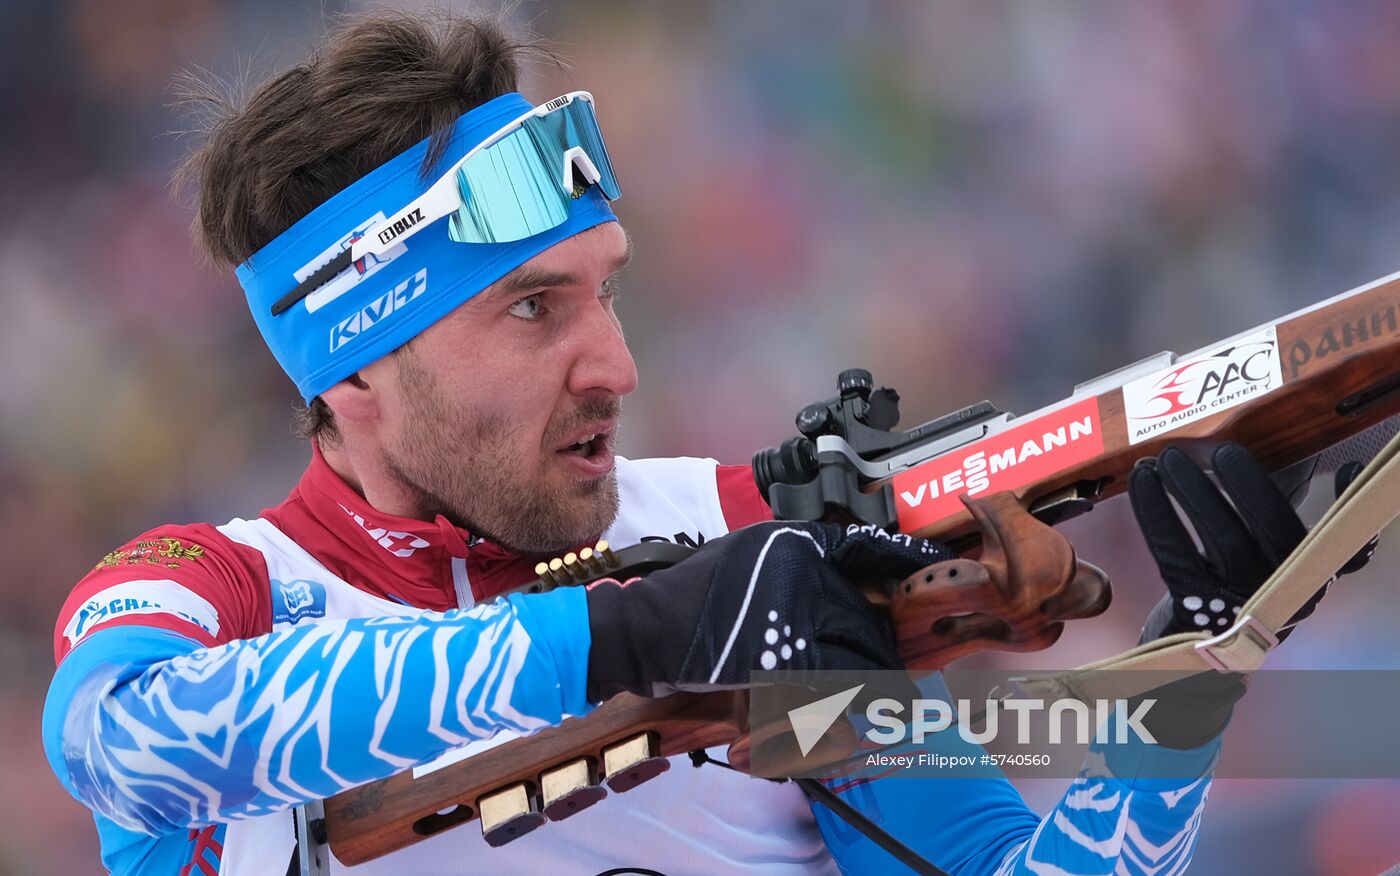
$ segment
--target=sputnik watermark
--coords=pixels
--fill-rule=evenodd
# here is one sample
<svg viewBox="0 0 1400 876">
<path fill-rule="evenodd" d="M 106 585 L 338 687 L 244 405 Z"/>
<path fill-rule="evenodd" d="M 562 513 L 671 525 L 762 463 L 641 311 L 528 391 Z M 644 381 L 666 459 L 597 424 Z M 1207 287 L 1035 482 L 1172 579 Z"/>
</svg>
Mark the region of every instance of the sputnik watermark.
<svg viewBox="0 0 1400 876">
<path fill-rule="evenodd" d="M 1004 711 L 1015 712 L 1016 744 L 1025 745 L 1031 742 L 1031 713 L 1044 710 L 1048 718 L 1048 743 L 1057 745 L 1063 741 L 1062 724 L 1067 714 L 1074 720 L 1074 744 L 1086 745 L 1092 742 L 1126 744 L 1130 733 L 1145 743 L 1155 745 L 1156 739 L 1141 722 L 1157 700 L 1144 698 L 1132 706 L 1126 699 L 1096 700 L 1094 708 L 1077 699 L 1061 699 L 1048 703 L 1035 699 L 985 699 L 983 730 L 973 730 L 973 721 L 958 716 L 973 715 L 973 702 L 967 699 L 958 699 L 956 707 L 942 699 L 913 699 L 909 710 L 913 718 L 907 721 L 900 717 L 905 711 L 905 704 L 889 697 L 871 700 L 865 711 L 866 719 L 873 725 L 864 734 L 869 741 L 884 745 L 910 741 L 920 745 L 928 734 L 949 730 L 956 724 L 958 735 L 971 744 L 984 745 L 995 741 L 1001 728 L 1000 714 Z"/>
<path fill-rule="evenodd" d="M 1237 691 L 1186 688 L 1187 698 L 1178 697 L 1179 671 L 1096 670 L 1077 676 L 1079 690 L 1102 690 L 1103 699 L 1078 700 L 1063 690 L 1031 684 L 1009 670 L 949 670 L 915 678 L 897 672 L 759 673 L 749 696 L 752 737 L 750 768 L 754 774 L 774 778 L 805 776 L 852 783 L 888 778 L 913 779 L 980 778 L 1004 774 L 1017 778 L 1073 778 L 1086 769 L 1146 778 L 1195 780 L 1212 763 L 1217 776 L 1233 778 L 1400 779 L 1400 749 L 1393 730 L 1400 725 L 1400 670 L 1262 670 L 1251 675 L 1248 697 L 1236 704 Z M 1333 715 L 1327 734 L 1278 732 L 1277 715 L 1295 712 L 1299 702 L 1308 704 L 1310 714 Z M 1187 753 L 1166 739 L 1192 738 L 1209 728 L 1197 726 L 1226 706 L 1233 712 L 1224 747 L 1212 737 Z"/>
<path fill-rule="evenodd" d="M 1070 698 L 1046 702 L 1038 699 L 988 698 L 982 711 L 974 713 L 973 701 L 959 698 L 955 704 L 940 698 L 916 698 L 910 703 L 905 720 L 906 704 L 890 697 L 870 700 L 863 713 L 870 726 L 864 733 L 866 740 L 883 746 L 911 741 L 922 745 L 926 736 L 955 728 L 964 741 L 981 746 L 996 741 L 1004 723 L 1000 717 L 1003 711 L 1013 713 L 1017 745 L 1028 745 L 1032 737 L 1032 713 L 1044 711 L 1048 722 L 1048 742 L 1053 745 L 1067 741 L 1079 745 L 1129 742 L 1130 734 L 1146 744 L 1156 744 L 1155 736 L 1141 723 L 1157 700 L 1145 697 L 1134 704 L 1125 699 L 1098 699 L 1092 707 L 1084 701 Z M 865 685 L 859 685 L 789 711 L 787 716 L 805 757 Z M 1063 730 L 1067 717 L 1073 722 L 1074 738 L 1065 741 Z M 973 728 L 978 722 L 983 725 L 981 731 Z M 980 721 L 969 719 L 975 714 Z"/>
</svg>

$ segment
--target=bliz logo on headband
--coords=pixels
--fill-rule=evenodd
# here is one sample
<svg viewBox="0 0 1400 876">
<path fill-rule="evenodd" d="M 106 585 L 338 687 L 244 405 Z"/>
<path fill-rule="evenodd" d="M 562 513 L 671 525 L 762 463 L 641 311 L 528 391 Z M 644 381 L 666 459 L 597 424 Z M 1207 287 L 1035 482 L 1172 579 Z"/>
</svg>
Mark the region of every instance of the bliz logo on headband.
<svg viewBox="0 0 1400 876">
<path fill-rule="evenodd" d="M 334 353 L 340 348 L 401 311 L 408 304 L 422 295 L 426 289 L 427 268 L 422 268 L 412 277 L 404 280 L 391 290 L 387 291 L 330 330 L 330 352 Z"/>
<path fill-rule="evenodd" d="M 402 218 L 398 220 L 389 228 L 381 232 L 377 236 L 381 243 L 388 243 L 403 232 L 414 226 L 423 219 L 422 209 L 415 209 Z"/>
<path fill-rule="evenodd" d="M 345 271 L 307 296 L 304 300 L 307 313 L 314 313 L 352 289 L 365 279 L 373 275 L 395 258 L 407 251 L 405 244 L 398 244 L 379 255 L 370 254 L 352 263 L 353 270 Z M 360 222 L 353 231 L 333 244 L 295 272 L 294 277 L 299 284 L 342 251 L 348 248 L 367 234 L 372 228 L 386 220 L 385 214 L 380 211 Z"/>
</svg>

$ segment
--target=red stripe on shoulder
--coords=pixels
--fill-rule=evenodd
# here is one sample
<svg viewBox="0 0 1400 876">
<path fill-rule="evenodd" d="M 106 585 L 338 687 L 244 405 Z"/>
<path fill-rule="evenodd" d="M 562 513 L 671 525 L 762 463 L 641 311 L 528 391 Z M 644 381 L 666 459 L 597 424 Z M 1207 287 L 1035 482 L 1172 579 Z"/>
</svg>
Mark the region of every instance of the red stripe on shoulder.
<svg viewBox="0 0 1400 876">
<path fill-rule="evenodd" d="M 258 635 L 270 630 L 270 601 L 265 560 L 258 551 L 230 540 L 209 523 L 158 527 L 107 554 L 77 583 L 59 614 L 54 637 L 55 661 L 59 661 L 92 630 L 112 625 L 142 625 L 181 633 L 209 646 Z"/>
<path fill-rule="evenodd" d="M 728 530 L 733 531 L 752 524 L 773 519 L 772 511 L 758 490 L 751 466 L 719 465 L 715 471 L 720 505 Z"/>
</svg>

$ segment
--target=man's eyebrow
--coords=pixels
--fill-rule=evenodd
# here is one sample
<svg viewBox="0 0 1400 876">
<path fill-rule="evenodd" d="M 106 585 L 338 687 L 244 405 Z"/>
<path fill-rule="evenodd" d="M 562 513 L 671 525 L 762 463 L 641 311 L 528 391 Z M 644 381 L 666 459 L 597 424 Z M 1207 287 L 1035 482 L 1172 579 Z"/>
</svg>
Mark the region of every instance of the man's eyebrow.
<svg viewBox="0 0 1400 876">
<path fill-rule="evenodd" d="M 623 229 L 626 240 L 626 246 L 622 255 L 615 261 L 612 273 L 617 273 L 624 269 L 632 260 L 634 252 L 634 241 L 630 233 Z"/>
<path fill-rule="evenodd" d="M 582 283 L 581 278 L 571 272 L 550 271 L 534 268 L 528 265 L 524 265 L 497 281 L 495 288 L 491 290 L 492 294 L 504 296 L 525 290 L 558 286 L 578 285 Z M 615 274 L 623 270 L 632 260 L 634 249 L 632 237 L 628 233 L 626 250 L 613 263 L 610 274 Z"/>
</svg>

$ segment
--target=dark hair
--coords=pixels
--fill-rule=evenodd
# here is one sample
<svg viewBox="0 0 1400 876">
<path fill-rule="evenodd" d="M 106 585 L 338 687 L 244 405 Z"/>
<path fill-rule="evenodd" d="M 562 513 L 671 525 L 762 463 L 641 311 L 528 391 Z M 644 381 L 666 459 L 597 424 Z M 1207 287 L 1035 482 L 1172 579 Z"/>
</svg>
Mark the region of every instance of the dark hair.
<svg viewBox="0 0 1400 876">
<path fill-rule="evenodd" d="M 181 83 L 182 103 L 210 108 L 205 141 L 189 155 L 176 172 L 176 185 L 198 188 L 195 236 L 202 250 L 217 264 L 238 265 L 309 212 L 380 165 L 425 138 L 432 138 L 421 171 L 425 179 L 444 151 L 454 123 L 465 111 L 516 89 L 520 62 L 534 56 L 559 62 L 538 40 L 511 38 L 499 22 L 485 19 L 442 16 L 430 18 L 399 12 L 382 12 L 346 19 L 308 61 L 269 79 L 240 102 L 208 77 L 186 75 Z M 301 437 L 338 438 L 332 413 L 318 396 L 307 408 L 298 408 L 292 428 Z"/>
</svg>

